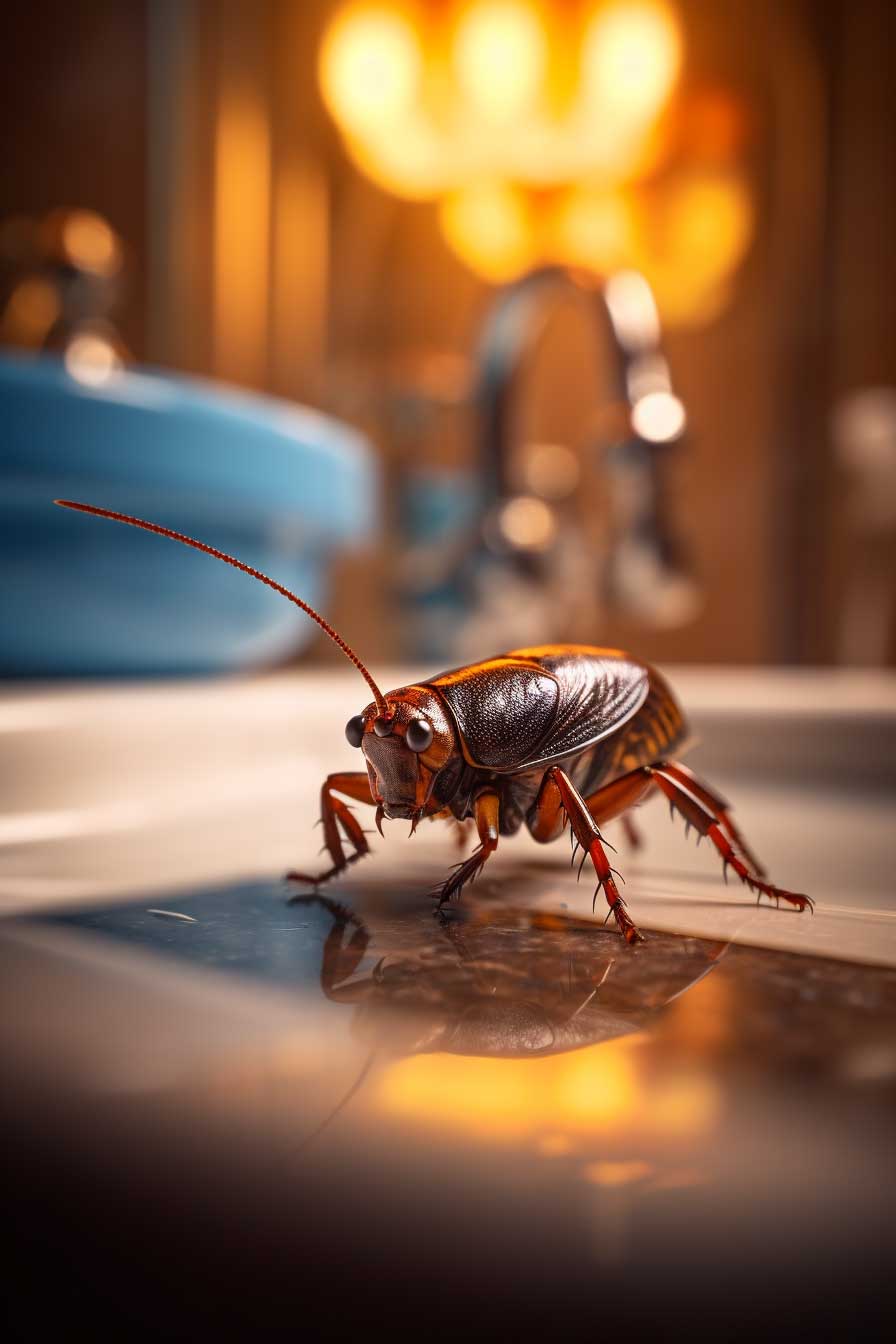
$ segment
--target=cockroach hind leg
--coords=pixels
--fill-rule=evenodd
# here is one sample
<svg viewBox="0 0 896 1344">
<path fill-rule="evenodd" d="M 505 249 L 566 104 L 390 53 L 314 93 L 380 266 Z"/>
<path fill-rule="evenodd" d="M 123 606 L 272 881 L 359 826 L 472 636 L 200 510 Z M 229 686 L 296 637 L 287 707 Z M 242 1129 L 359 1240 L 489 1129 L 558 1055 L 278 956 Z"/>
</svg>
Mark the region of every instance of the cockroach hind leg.
<svg viewBox="0 0 896 1344">
<path fill-rule="evenodd" d="M 609 908 L 608 915 L 613 914 L 620 932 L 629 946 L 634 946 L 640 943 L 646 943 L 647 939 L 641 932 L 628 915 L 626 906 L 622 898 L 618 897 Z"/>
</svg>

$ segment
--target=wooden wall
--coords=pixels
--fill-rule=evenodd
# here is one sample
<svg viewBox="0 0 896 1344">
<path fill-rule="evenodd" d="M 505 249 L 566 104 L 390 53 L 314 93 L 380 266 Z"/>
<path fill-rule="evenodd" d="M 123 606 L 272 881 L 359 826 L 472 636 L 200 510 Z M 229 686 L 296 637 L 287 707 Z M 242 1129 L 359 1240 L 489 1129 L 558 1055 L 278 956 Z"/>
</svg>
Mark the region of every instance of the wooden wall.
<svg viewBox="0 0 896 1344">
<path fill-rule="evenodd" d="M 402 467 L 383 412 L 381 389 L 426 351 L 455 358 L 468 352 L 490 295 L 443 246 L 430 206 L 401 206 L 361 179 L 347 163 L 317 96 L 313 55 L 330 6 L 325 0 L 97 0 L 73 5 L 45 4 L 7 17 L 0 217 L 67 203 L 101 211 L 128 241 L 133 277 L 123 324 L 129 344 L 141 357 L 302 399 L 358 421 L 374 434 L 390 480 Z M 842 523 L 842 483 L 831 454 L 830 412 L 843 394 L 870 383 L 895 385 L 896 84 L 888 67 L 891 4 L 879 0 L 682 0 L 691 72 L 722 78 L 744 94 L 756 114 L 752 164 L 760 215 L 759 233 L 726 312 L 705 328 L 668 333 L 667 350 L 693 431 L 673 473 L 673 500 L 704 588 L 705 608 L 691 627 L 671 632 L 640 631 L 611 620 L 594 638 L 632 643 L 654 659 L 714 662 L 825 661 L 835 656 L 850 545 Z M 561 324 L 531 385 L 522 427 L 543 437 L 577 435 L 593 413 L 598 391 L 589 385 L 589 334 Z M 333 608 L 372 657 L 389 657 L 399 616 L 389 599 L 389 551 L 387 546 L 342 569 L 343 588 Z M 461 416 L 456 451 L 467 452 Z"/>
</svg>

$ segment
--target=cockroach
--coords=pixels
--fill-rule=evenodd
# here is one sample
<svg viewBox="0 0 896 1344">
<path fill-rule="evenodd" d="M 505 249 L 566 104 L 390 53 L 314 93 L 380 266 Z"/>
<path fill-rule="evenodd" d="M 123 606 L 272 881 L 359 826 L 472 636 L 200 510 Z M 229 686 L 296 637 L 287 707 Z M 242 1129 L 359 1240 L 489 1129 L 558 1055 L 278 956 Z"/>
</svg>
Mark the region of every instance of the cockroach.
<svg viewBox="0 0 896 1344">
<path fill-rule="evenodd" d="M 620 650 L 577 644 L 550 644 L 514 650 L 383 694 L 359 657 L 319 613 L 282 585 L 220 550 L 165 527 L 124 514 L 73 501 L 56 500 L 62 506 L 141 528 L 200 550 L 250 575 L 294 603 L 317 623 L 363 675 L 374 700 L 346 723 L 346 740 L 364 756 L 365 770 L 330 774 L 321 786 L 321 823 L 331 866 L 320 874 L 289 873 L 290 879 L 318 887 L 370 852 L 366 834 L 345 799 L 374 806 L 381 836 L 383 818 L 410 820 L 412 835 L 421 819 L 474 820 L 480 844 L 468 858 L 458 863 L 436 893 L 439 909 L 475 879 L 503 836 L 513 836 L 524 824 L 538 843 L 552 842 L 570 825 L 574 859 L 581 848 L 580 870 L 590 859 L 597 881 L 592 908 L 602 891 L 623 938 L 631 945 L 642 938 L 617 887 L 600 826 L 626 814 L 653 792 L 662 793 L 676 812 L 718 851 L 726 878 L 729 866 L 755 895 L 812 911 L 811 898 L 773 886 L 736 826 L 726 799 L 672 757 L 688 736 L 684 715 L 664 677 L 653 667 Z"/>
</svg>

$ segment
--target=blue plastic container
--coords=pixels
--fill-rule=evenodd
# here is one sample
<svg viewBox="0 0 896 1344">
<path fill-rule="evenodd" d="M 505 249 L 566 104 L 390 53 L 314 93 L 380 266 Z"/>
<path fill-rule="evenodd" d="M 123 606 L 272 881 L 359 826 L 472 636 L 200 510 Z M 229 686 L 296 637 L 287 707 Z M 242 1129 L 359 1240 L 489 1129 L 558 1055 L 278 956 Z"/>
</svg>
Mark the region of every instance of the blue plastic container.
<svg viewBox="0 0 896 1344">
<path fill-rule="evenodd" d="M 127 371 L 94 388 L 72 378 L 57 358 L 4 356 L 0 362 L 0 674 L 8 677 L 148 675 L 219 672 L 276 661 L 309 640 L 317 627 L 283 598 L 217 561 L 136 529 L 56 508 L 53 498 L 69 498 L 148 518 L 227 551 L 286 585 L 317 607 L 325 606 L 324 565 L 332 548 L 357 542 L 370 530 L 375 497 L 374 462 L 362 436 L 321 414 L 284 402 L 152 371 Z"/>
</svg>

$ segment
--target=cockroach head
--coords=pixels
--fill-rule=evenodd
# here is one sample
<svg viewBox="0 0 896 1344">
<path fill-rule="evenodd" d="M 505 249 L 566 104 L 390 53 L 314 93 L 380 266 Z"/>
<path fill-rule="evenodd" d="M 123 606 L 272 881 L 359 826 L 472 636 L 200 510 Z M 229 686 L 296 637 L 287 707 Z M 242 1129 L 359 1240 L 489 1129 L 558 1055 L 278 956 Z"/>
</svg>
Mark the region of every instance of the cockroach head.
<svg viewBox="0 0 896 1344">
<path fill-rule="evenodd" d="M 421 815 L 431 796 L 437 775 L 457 751 L 455 730 L 444 704 L 435 692 L 424 686 L 412 686 L 386 694 L 386 714 L 381 714 L 376 704 L 370 705 L 346 724 L 346 737 L 350 744 L 361 749 L 365 757 L 373 795 L 387 817 L 415 819 Z"/>
</svg>

